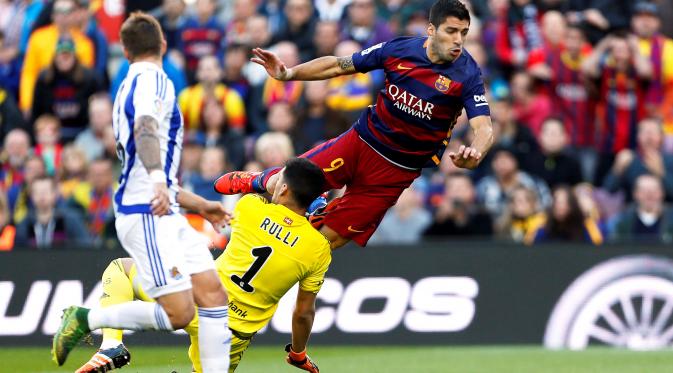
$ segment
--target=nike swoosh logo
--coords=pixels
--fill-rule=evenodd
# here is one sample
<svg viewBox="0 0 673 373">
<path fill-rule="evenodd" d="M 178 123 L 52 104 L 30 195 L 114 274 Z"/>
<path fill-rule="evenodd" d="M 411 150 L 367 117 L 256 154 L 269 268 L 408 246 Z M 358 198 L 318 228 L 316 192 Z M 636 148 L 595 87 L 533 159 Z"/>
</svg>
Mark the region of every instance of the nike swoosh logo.
<svg viewBox="0 0 673 373">
<path fill-rule="evenodd" d="M 358 233 L 364 233 L 364 231 L 362 230 L 357 230 L 353 228 L 351 227 L 353 226 L 348 226 L 348 230 L 351 232 Z"/>
<path fill-rule="evenodd" d="M 411 70 L 412 68 L 413 67 L 408 67 L 404 66 L 400 63 L 401 64 L 398 64 L 397 68 L 400 70 Z"/>
</svg>

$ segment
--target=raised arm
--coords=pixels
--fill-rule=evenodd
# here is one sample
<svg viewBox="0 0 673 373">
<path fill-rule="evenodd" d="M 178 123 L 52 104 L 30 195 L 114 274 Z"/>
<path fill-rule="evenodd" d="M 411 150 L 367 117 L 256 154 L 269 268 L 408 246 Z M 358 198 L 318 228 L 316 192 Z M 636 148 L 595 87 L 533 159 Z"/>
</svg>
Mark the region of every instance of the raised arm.
<svg viewBox="0 0 673 373">
<path fill-rule="evenodd" d="M 606 54 L 611 44 L 612 39 L 609 35 L 600 41 L 589 56 L 582 62 L 581 69 L 582 73 L 591 79 L 595 79 L 600 77 L 601 73 L 601 58 Z"/>
<path fill-rule="evenodd" d="M 158 129 L 159 125 L 154 117 L 147 115 L 142 115 L 136 119 L 134 126 L 134 138 L 138 156 L 154 184 L 154 196 L 150 202 L 151 209 L 153 214 L 160 216 L 167 214 L 170 208 L 170 203 L 166 180 L 166 175 L 162 169 L 160 145 L 158 134 Z"/>
<path fill-rule="evenodd" d="M 357 73 L 353 64 L 352 56 L 337 57 L 333 56 L 320 57 L 299 65 L 289 68 L 282 62 L 276 54 L 270 51 L 256 48 L 252 51 L 255 57 L 251 58 L 251 61 L 263 66 L 271 77 L 281 81 L 296 80 L 300 80 L 304 81 L 311 80 L 322 80 L 331 78 L 342 75 L 352 74 Z"/>
</svg>

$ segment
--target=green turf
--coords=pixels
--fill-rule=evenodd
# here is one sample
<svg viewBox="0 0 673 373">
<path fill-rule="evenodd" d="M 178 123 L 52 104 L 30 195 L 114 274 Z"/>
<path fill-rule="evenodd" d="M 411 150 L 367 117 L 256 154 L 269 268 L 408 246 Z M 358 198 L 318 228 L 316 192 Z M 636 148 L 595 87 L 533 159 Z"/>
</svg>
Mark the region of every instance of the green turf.
<svg viewBox="0 0 673 373">
<path fill-rule="evenodd" d="M 536 347 L 405 347 L 350 346 L 346 347 L 312 347 L 310 352 L 323 372 L 368 373 L 423 372 L 496 373 L 591 373 L 595 372 L 618 373 L 626 372 L 643 373 L 673 372 L 673 351 L 649 352 L 636 352 L 597 348 L 581 352 L 549 351 Z M 0 348 L 0 372 L 74 372 L 95 350 L 91 347 L 80 347 L 73 352 L 64 367 L 58 368 L 49 361 L 49 352 L 47 348 Z M 185 348 L 158 348 L 136 347 L 131 349 L 133 364 L 119 371 L 123 373 L 137 372 L 168 373 L 175 371 L 180 373 L 191 372 Z M 298 373 L 297 369 L 284 365 L 282 347 L 255 346 L 251 348 L 245 355 L 237 372 L 279 372 Z"/>
</svg>

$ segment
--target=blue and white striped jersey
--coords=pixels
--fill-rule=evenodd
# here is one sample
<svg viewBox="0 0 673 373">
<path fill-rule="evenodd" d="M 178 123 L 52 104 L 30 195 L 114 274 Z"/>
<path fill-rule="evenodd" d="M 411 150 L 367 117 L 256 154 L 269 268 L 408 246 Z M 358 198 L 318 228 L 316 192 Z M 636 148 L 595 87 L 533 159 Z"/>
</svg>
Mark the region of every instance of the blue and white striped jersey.
<svg viewBox="0 0 673 373">
<path fill-rule="evenodd" d="M 159 124 L 158 132 L 160 143 L 162 165 L 166 174 L 173 212 L 178 212 L 176 197 L 178 189 L 177 174 L 181 156 L 183 133 L 183 120 L 177 104 L 174 86 L 160 67 L 150 62 L 137 62 L 130 65 L 128 74 L 118 90 L 113 109 L 113 127 L 117 145 L 117 154 L 122 164 L 122 171 L 114 198 L 115 215 L 124 214 L 151 213 L 149 202 L 154 194 L 152 181 L 138 156 L 134 136 L 134 122 L 143 115 L 153 117 Z"/>
</svg>

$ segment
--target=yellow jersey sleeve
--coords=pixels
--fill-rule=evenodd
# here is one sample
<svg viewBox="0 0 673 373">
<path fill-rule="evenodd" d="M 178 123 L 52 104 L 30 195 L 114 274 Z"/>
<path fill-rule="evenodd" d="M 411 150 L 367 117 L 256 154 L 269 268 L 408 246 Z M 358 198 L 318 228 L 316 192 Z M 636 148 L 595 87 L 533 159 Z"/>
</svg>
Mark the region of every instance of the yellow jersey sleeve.
<svg viewBox="0 0 673 373">
<path fill-rule="evenodd" d="M 309 292 L 314 293 L 318 293 L 322 286 L 324 282 L 324 278 L 327 271 L 331 262 L 330 247 L 328 242 L 325 249 L 324 247 L 322 250 L 325 254 L 319 261 L 317 261 L 315 266 L 308 276 L 300 281 L 300 289 Z"/>
</svg>

